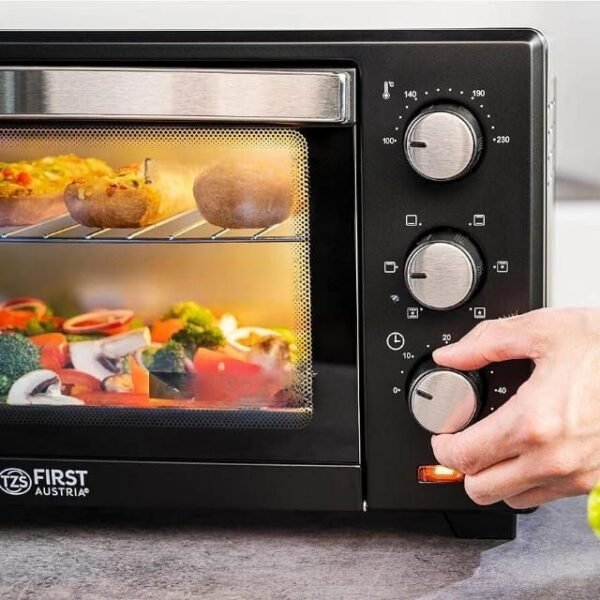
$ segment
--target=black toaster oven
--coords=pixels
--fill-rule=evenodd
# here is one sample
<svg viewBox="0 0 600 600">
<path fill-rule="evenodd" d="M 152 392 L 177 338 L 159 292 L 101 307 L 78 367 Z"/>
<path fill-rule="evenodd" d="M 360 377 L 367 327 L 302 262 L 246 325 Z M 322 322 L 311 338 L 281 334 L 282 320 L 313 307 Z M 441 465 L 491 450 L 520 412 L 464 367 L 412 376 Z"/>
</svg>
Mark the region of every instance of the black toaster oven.
<svg viewBox="0 0 600 600">
<path fill-rule="evenodd" d="M 270 32 L 0 32 L 0 504 L 19 505 L 362 511 L 423 510 L 444 512 L 458 535 L 510 537 L 515 533 L 515 515 L 506 506 L 478 507 L 465 495 L 460 474 L 435 464 L 430 444 L 431 433 L 456 432 L 501 406 L 530 374 L 530 363 L 516 360 L 468 374 L 436 367 L 430 358 L 434 348 L 459 338 L 479 322 L 544 306 L 546 283 L 546 202 L 552 183 L 545 41 L 535 30 Z"/>
</svg>

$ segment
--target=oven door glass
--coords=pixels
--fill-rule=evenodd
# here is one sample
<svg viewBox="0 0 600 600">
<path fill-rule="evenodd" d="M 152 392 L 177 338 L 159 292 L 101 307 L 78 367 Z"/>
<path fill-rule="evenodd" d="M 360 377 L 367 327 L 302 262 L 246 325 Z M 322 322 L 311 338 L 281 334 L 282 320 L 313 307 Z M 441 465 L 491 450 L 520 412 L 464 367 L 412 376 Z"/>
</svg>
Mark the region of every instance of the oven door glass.
<svg viewBox="0 0 600 600">
<path fill-rule="evenodd" d="M 170 459 L 354 463 L 358 461 L 358 397 L 357 388 L 353 160 L 352 130 L 295 130 L 291 128 L 131 127 L 52 127 L 3 128 L 0 161 L 0 448 L 3 455 L 28 455 Z M 314 160 L 338 139 L 342 147 L 327 174 L 322 160 Z M 343 182 L 326 198 L 337 169 Z M 337 234 L 335 248 L 322 223 L 332 219 L 329 229 Z"/>
</svg>

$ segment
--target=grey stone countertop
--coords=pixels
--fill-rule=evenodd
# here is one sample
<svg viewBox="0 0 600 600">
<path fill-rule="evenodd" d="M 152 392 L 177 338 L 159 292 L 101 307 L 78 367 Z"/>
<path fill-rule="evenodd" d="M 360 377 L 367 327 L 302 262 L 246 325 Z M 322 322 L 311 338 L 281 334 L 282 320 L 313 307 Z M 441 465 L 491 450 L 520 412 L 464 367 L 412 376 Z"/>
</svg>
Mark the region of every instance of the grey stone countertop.
<svg viewBox="0 0 600 600">
<path fill-rule="evenodd" d="M 509 542 L 454 539 L 441 515 L 411 514 L 183 513 L 70 509 L 61 511 L 5 509 L 0 517 L 0 597 L 11 599 L 138 599 L 183 600 L 201 598 L 225 600 L 316 599 L 493 599 L 596 599 L 600 597 L 600 543 L 586 526 L 585 497 L 554 502 L 529 515 L 520 516 L 518 538 Z"/>
</svg>

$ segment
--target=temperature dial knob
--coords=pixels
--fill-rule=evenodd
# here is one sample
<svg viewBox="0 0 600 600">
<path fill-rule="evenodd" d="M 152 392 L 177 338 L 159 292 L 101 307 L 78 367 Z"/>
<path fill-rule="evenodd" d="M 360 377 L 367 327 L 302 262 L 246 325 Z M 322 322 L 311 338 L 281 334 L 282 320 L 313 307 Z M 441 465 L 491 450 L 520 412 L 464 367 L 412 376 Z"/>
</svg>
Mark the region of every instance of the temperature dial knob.
<svg viewBox="0 0 600 600">
<path fill-rule="evenodd" d="M 436 181 L 447 181 L 459 178 L 468 173 L 474 166 L 479 158 L 483 143 L 481 127 L 471 112 L 460 105 L 448 104 L 438 104 L 425 109 L 408 125 L 404 140 L 404 148 L 408 161 L 415 171 L 425 178 Z"/>
<path fill-rule="evenodd" d="M 430 234 L 420 240 L 408 257 L 405 268 L 405 279 L 409 292 L 421 305 L 434 310 L 450 310 L 466 302 L 476 290 L 483 274 L 483 261 L 480 253 L 474 243 L 461 233 L 450 231 L 442 231 Z"/>
<path fill-rule="evenodd" d="M 437 367 L 432 361 L 428 361 L 418 369 L 410 385 L 408 394 L 410 411 L 418 423 L 425 429 L 433 434 L 448 433 L 454 433 L 467 427 L 475 418 L 479 410 L 482 385 L 480 375 L 476 372 L 461 372 L 446 368 Z"/>
</svg>

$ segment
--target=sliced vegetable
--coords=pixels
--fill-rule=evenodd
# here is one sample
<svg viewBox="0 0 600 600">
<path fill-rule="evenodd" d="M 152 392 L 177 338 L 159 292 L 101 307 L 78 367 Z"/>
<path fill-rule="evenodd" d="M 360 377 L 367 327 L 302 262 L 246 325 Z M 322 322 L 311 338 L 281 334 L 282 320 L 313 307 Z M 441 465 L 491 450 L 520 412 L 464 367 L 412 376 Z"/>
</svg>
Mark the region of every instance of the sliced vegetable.
<svg viewBox="0 0 600 600">
<path fill-rule="evenodd" d="M 67 338 L 63 333 L 47 333 L 31 336 L 29 338 L 33 343 L 40 347 L 47 345 L 52 345 L 59 346 L 67 343 Z"/>
<path fill-rule="evenodd" d="M 68 364 L 69 358 L 68 346 L 65 334 L 59 333 L 47 333 L 33 336 L 32 335 L 29 339 L 40 348 L 40 364 L 43 368 L 55 370 L 64 368 Z"/>
<path fill-rule="evenodd" d="M 103 380 L 110 376 L 124 372 L 124 359 L 127 355 L 132 354 L 150 344 L 150 333 L 148 328 L 134 330 L 118 335 L 90 341 L 77 342 L 70 344 L 71 361 L 76 369 L 87 373 L 98 379 Z"/>
<path fill-rule="evenodd" d="M 152 341 L 158 343 L 166 343 L 179 331 L 184 328 L 185 323 L 182 319 L 176 318 L 172 318 L 153 322 L 151 330 Z"/>
<path fill-rule="evenodd" d="M 30 311 L 36 314 L 36 316 L 40 317 L 44 315 L 48 312 L 48 307 L 43 301 L 37 298 L 29 297 L 18 297 L 6 301 L 0 304 L 0 309 L 15 310 L 25 310 Z"/>
<path fill-rule="evenodd" d="M 149 396 L 150 392 L 150 372 L 142 365 L 140 365 L 135 357 L 130 355 L 129 357 L 129 371 L 131 376 L 133 391 L 139 393 Z"/>
<path fill-rule="evenodd" d="M 204 403 L 208 406 L 220 406 L 256 408 L 268 405 L 268 399 L 275 395 L 282 387 L 281 382 L 276 380 L 259 365 L 233 358 L 222 352 L 213 351 L 203 348 L 199 348 L 194 358 L 195 373 L 195 396 L 196 402 Z"/>
<path fill-rule="evenodd" d="M 260 366 L 255 364 L 233 358 L 222 352 L 211 350 L 204 348 L 199 348 L 194 357 L 194 367 L 198 373 L 207 373 L 211 372 L 220 373 L 227 373 L 230 377 L 243 376 L 253 376 L 258 374 L 263 370 Z"/>
<path fill-rule="evenodd" d="M 150 373 L 149 378 L 150 398 L 155 399 L 180 400 L 186 400 L 191 401 L 193 397 L 193 392 L 190 385 L 191 381 L 190 375 L 175 373 Z"/>
<path fill-rule="evenodd" d="M 63 329 L 66 333 L 75 334 L 80 334 L 94 332 L 105 332 L 125 324 L 133 319 L 134 313 L 130 310 L 121 309 L 117 310 L 100 310 L 82 314 L 67 320 L 63 324 Z"/>
<path fill-rule="evenodd" d="M 32 317 L 32 313 L 28 310 L 0 309 L 0 329 L 14 329 L 25 330 Z"/>
<path fill-rule="evenodd" d="M 63 392 L 74 397 L 80 397 L 82 393 L 100 391 L 101 387 L 101 383 L 99 380 L 88 374 L 74 369 L 62 369 L 57 371 L 57 374 L 62 382 Z"/>
<path fill-rule="evenodd" d="M 109 337 L 99 341 L 99 345 L 102 347 L 103 353 L 110 357 L 116 358 L 120 358 L 134 353 L 138 350 L 147 346 L 151 343 L 150 338 L 150 332 L 148 328 L 143 328 L 127 332 L 122 334 Z"/>
<path fill-rule="evenodd" d="M 8 394 L 7 403 L 14 405 L 79 405 L 83 403 L 76 398 L 62 394 L 62 385 L 58 374 L 51 370 L 45 369 L 39 369 L 28 373 L 19 378 L 12 386 Z"/>
<path fill-rule="evenodd" d="M 110 376 L 103 380 L 102 385 L 102 389 L 107 392 L 116 392 L 121 393 L 132 392 L 134 391 L 132 377 L 129 373 L 123 373 Z"/>
</svg>

